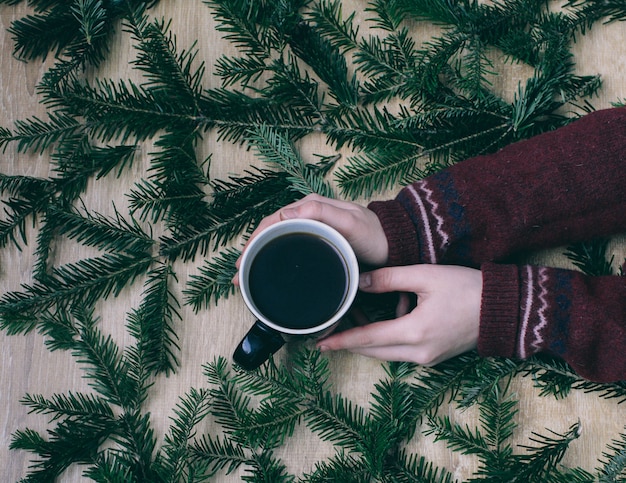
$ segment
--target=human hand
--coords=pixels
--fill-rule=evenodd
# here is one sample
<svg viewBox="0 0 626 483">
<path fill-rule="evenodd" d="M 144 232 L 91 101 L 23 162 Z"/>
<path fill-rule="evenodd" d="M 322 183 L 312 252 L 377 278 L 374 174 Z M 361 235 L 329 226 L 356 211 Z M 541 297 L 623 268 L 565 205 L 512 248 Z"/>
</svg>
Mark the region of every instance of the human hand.
<svg viewBox="0 0 626 483">
<path fill-rule="evenodd" d="M 372 323 L 337 333 L 317 342 L 317 346 L 323 351 L 346 349 L 352 352 L 385 360 L 414 362 L 422 365 L 431 366 L 476 347 L 478 339 L 482 288 L 482 273 L 478 270 L 464 267 L 433 265 L 412 265 L 414 266 L 389 267 L 362 274 L 360 288 L 363 292 L 376 293 L 398 292 L 416 294 L 418 298 L 417 306 L 409 312 L 407 297 L 401 297 L 396 310 L 396 319 Z"/>
<path fill-rule="evenodd" d="M 304 218 L 320 221 L 334 228 L 344 236 L 353 248 L 357 257 L 361 262 L 375 267 L 382 266 L 386 263 L 388 256 L 388 241 L 378 218 L 371 210 L 355 203 L 327 198 L 313 194 L 284 207 L 273 214 L 263 219 L 251 235 L 248 243 L 261 231 L 271 225 L 284 220 L 298 218 Z M 236 276 L 233 281 L 236 285 L 239 281 Z"/>
</svg>

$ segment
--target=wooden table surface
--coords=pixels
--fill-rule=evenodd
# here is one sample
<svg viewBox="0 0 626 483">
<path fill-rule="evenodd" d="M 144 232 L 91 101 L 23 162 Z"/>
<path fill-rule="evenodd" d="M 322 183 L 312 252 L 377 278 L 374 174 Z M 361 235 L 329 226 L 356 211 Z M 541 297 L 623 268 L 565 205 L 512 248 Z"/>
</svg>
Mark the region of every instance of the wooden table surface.
<svg viewBox="0 0 626 483">
<path fill-rule="evenodd" d="M 0 480 L 7 482 L 17 481 L 26 474 L 30 454 L 8 450 L 11 433 L 28 427 L 44 432 L 49 427 L 45 416 L 29 414 L 19 400 L 27 393 L 50 395 L 82 390 L 87 386 L 82 372 L 68 353 L 46 351 L 41 335 L 12 336 L 0 334 Z M 177 327 L 181 341 L 181 367 L 176 375 L 159 378 L 152 389 L 148 407 L 158 435 L 166 430 L 177 398 L 190 388 L 205 385 L 201 366 L 219 354 L 229 357 L 235 344 L 246 331 L 251 318 L 238 297 L 232 297 L 213 309 L 196 314 L 188 307 L 183 308 L 183 321 Z M 623 431 L 626 421 L 626 408 L 593 395 L 578 392 L 563 400 L 539 397 L 529 380 L 515 381 L 521 406 L 517 419 L 520 426 L 515 442 L 526 442 L 533 431 L 542 432 L 547 428 L 562 433 L 577 421 L 581 421 L 582 435 L 572 445 L 563 463 L 593 470 L 610 440 Z M 0 125 L 12 127 L 15 120 L 46 114 L 34 89 L 46 67 L 36 62 L 24 63 L 12 57 L 12 42 L 6 31 L 12 19 L 19 18 L 30 10 L 23 6 L 1 6 L 0 14 Z M 593 105 L 602 108 L 619 99 L 626 99 L 626 22 L 597 27 L 579 39 L 574 49 L 580 72 L 603 75 L 604 87 Z M 198 0 L 167 0 L 154 10 L 154 16 L 170 18 L 180 46 L 187 46 L 197 39 L 201 58 L 210 68 L 221 54 L 234 52 L 233 47 L 220 37 L 207 6 Z M 347 354 L 332 354 L 331 359 L 337 391 L 365 404 L 373 385 L 383 375 L 379 362 Z M 103 214 L 113 214 L 113 202 L 122 213 L 128 204 L 124 195 L 146 167 L 136 162 L 130 175 L 118 180 L 113 176 L 98 185 L 98 190 L 89 190 L 85 203 L 88 208 Z M 238 173 L 256 161 L 251 152 L 208 135 L 201 149 L 214 153 L 210 176 L 223 179 L 230 173 Z M 296 473 L 310 470 L 315 462 L 329 455 L 332 448 L 302 429 L 282 450 Z M 20 284 L 31 280 L 32 255 L 27 246 L 22 252 L 10 246 L 0 251 L 0 292 L 18 289 Z M 442 443 L 435 443 L 429 438 L 420 438 L 411 448 L 437 464 L 445 466 L 460 480 L 476 469 L 473 458 L 450 452 Z M 130 290 L 106 302 L 106 311 L 101 310 L 102 324 L 122 345 L 127 337 L 123 322 L 128 311 L 138 303 L 139 294 Z M 1 173 L 49 176 L 47 156 L 17 154 L 11 145 L 0 159 Z M 132 54 L 128 35 L 118 35 L 109 60 L 99 73 L 102 77 L 127 78 L 134 75 L 128 64 Z M 90 256 L 89 249 L 70 243 L 56 247 L 54 263 L 59 264 Z M 501 79 L 503 89 L 512 93 L 524 73 L 523 69 L 512 66 L 509 77 Z M 450 408 L 450 417 L 461 423 L 476 421 L 477 414 L 471 410 L 460 412 Z M 183 282 L 197 267 L 192 262 L 177 266 L 178 277 Z M 65 482 L 82 481 L 79 468 L 73 468 L 61 479 Z M 624 238 L 617 238 L 613 246 L 617 257 L 624 257 Z M 345 11 L 364 8 L 359 0 L 345 0 Z M 208 83 L 217 88 L 219 79 L 207 75 Z M 551 254 L 543 254 L 550 262 L 563 263 Z M 37 231 L 29 226 L 28 234 L 31 240 Z M 236 474 L 223 481 L 239 481 Z M 323 151 L 321 145 L 311 152 Z"/>
</svg>

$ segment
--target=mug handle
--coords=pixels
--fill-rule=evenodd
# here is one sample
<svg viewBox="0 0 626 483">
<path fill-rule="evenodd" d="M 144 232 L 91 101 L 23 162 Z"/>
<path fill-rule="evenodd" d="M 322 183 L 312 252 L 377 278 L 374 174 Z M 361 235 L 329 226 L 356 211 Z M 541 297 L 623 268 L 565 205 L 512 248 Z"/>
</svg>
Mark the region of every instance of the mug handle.
<svg viewBox="0 0 626 483">
<path fill-rule="evenodd" d="M 233 355 L 234 361 L 244 369 L 249 371 L 257 368 L 267 360 L 274 353 L 280 349 L 285 342 L 280 333 L 257 320 L 237 347 Z"/>
</svg>

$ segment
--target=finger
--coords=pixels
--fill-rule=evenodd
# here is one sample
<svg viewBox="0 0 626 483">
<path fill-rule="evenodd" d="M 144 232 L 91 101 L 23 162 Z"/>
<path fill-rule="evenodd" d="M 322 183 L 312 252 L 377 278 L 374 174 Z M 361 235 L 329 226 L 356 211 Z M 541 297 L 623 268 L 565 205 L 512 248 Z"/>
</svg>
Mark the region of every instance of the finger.
<svg viewBox="0 0 626 483">
<path fill-rule="evenodd" d="M 349 350 L 365 348 L 401 345 L 407 342 L 408 321 L 404 318 L 372 323 L 368 325 L 356 327 L 345 331 L 333 334 L 328 337 L 321 340 L 317 343 L 317 347 L 322 351 L 331 350 L 341 350 L 345 349 Z"/>
<path fill-rule="evenodd" d="M 429 277 L 430 267 L 427 265 L 413 265 L 411 266 L 406 266 L 388 267 L 361 274 L 360 279 L 359 288 L 366 292 L 375 293 L 406 292 L 418 294 L 426 291 L 429 283 Z"/>
<path fill-rule="evenodd" d="M 402 362 L 415 362 L 415 347 L 406 345 L 394 345 L 392 346 L 361 348 L 349 349 L 349 352 L 380 360 Z"/>
<path fill-rule="evenodd" d="M 332 226 L 333 224 L 332 220 L 337 217 L 337 212 L 327 212 L 326 206 L 332 206 L 337 210 L 344 210 L 352 205 L 343 201 L 326 198 L 316 194 L 312 194 L 285 206 L 272 214 L 262 219 L 251 234 L 242 250 L 242 254 L 250 242 L 261 232 L 270 226 L 284 220 L 298 218 L 308 218 L 324 222 Z M 240 258 L 236 261 L 236 266 L 239 267 Z"/>
<path fill-rule="evenodd" d="M 333 227 L 348 239 L 351 237 L 356 222 L 360 213 L 360 208 L 351 203 L 339 200 L 330 199 L 317 196 L 309 196 L 300 201 L 280 210 L 281 219 L 302 218 L 310 219 L 322 222 Z"/>
<path fill-rule="evenodd" d="M 423 366 L 433 366 L 444 360 L 443 358 L 430 359 L 427 354 L 422 354 L 420 350 L 414 346 L 408 345 L 398 345 L 394 346 L 379 347 L 365 348 L 358 348 L 349 350 L 350 352 L 368 357 L 386 361 L 407 362 L 417 363 Z"/>
</svg>

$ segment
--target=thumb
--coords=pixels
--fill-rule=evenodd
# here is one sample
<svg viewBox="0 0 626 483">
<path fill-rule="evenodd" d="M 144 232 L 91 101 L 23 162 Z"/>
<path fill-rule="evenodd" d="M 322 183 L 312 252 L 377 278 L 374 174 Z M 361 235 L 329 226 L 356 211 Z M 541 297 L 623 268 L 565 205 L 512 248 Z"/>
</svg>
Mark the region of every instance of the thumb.
<svg viewBox="0 0 626 483">
<path fill-rule="evenodd" d="M 369 272 L 361 273 L 359 281 L 359 287 L 363 292 L 374 293 L 403 292 L 410 292 L 417 293 L 424 292 L 428 284 L 428 269 L 423 269 L 421 265 L 413 265 L 415 266 L 387 267 Z"/>
</svg>

